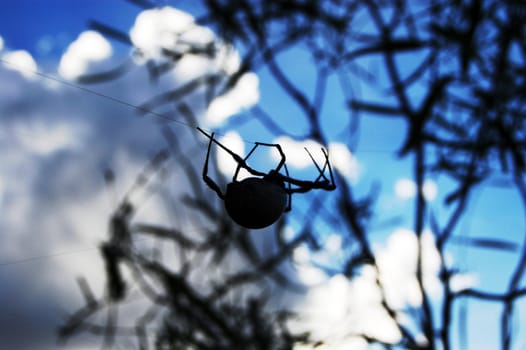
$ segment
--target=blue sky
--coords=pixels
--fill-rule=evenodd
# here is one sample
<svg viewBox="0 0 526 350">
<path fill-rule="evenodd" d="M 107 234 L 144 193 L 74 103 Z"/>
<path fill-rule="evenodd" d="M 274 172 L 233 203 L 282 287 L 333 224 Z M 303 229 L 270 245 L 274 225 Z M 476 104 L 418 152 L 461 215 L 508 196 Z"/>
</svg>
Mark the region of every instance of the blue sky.
<svg viewBox="0 0 526 350">
<path fill-rule="evenodd" d="M 86 29 L 88 20 L 98 19 L 111 20 L 114 24 L 123 25 L 125 29 L 131 26 L 138 10 L 135 6 L 130 5 L 124 1 L 119 3 L 115 2 L 95 1 L 56 1 L 27 0 L 19 2 L 11 1 L 3 3 L 2 20 L 0 31 L 9 35 L 4 34 L 5 45 L 10 47 L 28 50 L 36 59 L 47 58 L 55 58 L 62 54 L 69 43 L 80 33 Z"/>
<path fill-rule="evenodd" d="M 119 174 L 116 192 L 123 193 L 146 160 L 163 145 L 155 122 L 148 118 L 139 118 L 127 107 L 82 91 L 55 83 L 45 78 L 28 76 L 0 64 L 0 145 L 0 231 L 2 235 L 0 247 L 0 298 L 15 301 L 0 317 L 0 342 L 13 342 L 12 349 L 54 349 L 54 334 L 48 332 L 61 320 L 61 316 L 76 309 L 81 304 L 74 278 L 84 274 L 96 287 L 101 285 L 100 273 L 102 269 L 96 246 L 105 236 L 107 217 L 114 203 L 102 180 L 101 171 L 110 165 Z M 51 76 L 58 76 L 60 60 L 68 48 L 88 27 L 88 21 L 95 19 L 126 31 L 132 27 L 140 10 L 124 1 L 68 1 L 21 0 L 6 2 L 0 14 L 0 36 L 3 40 L 2 56 L 20 50 L 28 50 L 39 70 Z M 411 178 L 410 158 L 399 160 L 391 151 L 399 146 L 404 134 L 404 125 L 398 120 L 389 121 L 375 116 L 364 119 L 361 135 L 353 156 L 356 162 L 349 171 L 356 171 L 353 183 L 358 193 L 365 194 L 374 183 L 379 183 L 382 191 L 377 203 L 378 225 L 385 219 L 402 216 L 399 229 L 411 229 L 412 205 L 410 184 L 399 180 Z M 517 196 L 511 190 L 485 186 L 469 207 L 470 213 L 460 226 L 467 234 L 479 237 L 493 237 L 497 231 L 508 240 L 519 243 L 526 224 Z M 450 251 L 459 267 L 481 287 L 494 291 L 502 291 L 506 280 L 501 271 L 513 263 L 517 255 L 506 252 L 491 253 L 478 249 L 469 250 L 453 247 Z M 264 70 L 258 74 L 258 95 L 260 104 L 292 134 L 304 134 L 307 124 L 294 117 L 297 113 Z M 136 70 L 123 81 L 112 85 L 95 86 L 95 90 L 137 105 L 164 87 L 147 85 L 144 71 Z M 349 141 L 342 131 L 346 124 L 345 99 L 332 88 L 323 107 L 323 114 L 328 115 L 323 126 L 330 142 L 343 145 Z M 493 349 L 497 339 L 496 314 L 492 306 L 477 304 L 472 327 L 483 334 L 478 341 Z M 291 78 L 306 89 L 313 85 L 308 58 L 300 49 L 280 57 Z M 395 248 L 400 244 L 412 244 L 407 232 L 390 228 L 373 231 L 372 236 L 388 262 L 400 253 Z M 258 123 L 250 122 L 236 130 L 242 139 L 274 143 L 273 135 L 262 130 Z M 431 178 L 430 185 L 437 192 L 429 202 L 440 218 L 448 211 L 439 201 L 451 184 L 446 178 Z M 315 305 L 319 295 L 330 295 L 331 288 L 352 291 L 355 285 L 344 285 L 336 278 L 328 288 L 311 297 Z M 294 142 L 284 141 L 283 145 L 291 163 L 307 155 L 299 155 Z M 115 43 L 112 57 L 101 63 L 101 67 L 118 57 L 124 57 L 128 52 L 126 47 Z M 145 209 L 151 220 L 167 220 L 153 208 Z M 349 168 L 348 150 L 332 157 L 346 159 L 338 171 Z M 67 345 L 70 349 L 91 349 L 85 343 Z M 182 126 L 179 130 L 183 139 L 192 131 Z M 292 168 L 298 176 L 307 176 L 309 171 Z M 313 277 L 312 270 L 302 269 L 298 274 Z M 368 286 L 367 276 L 355 284 Z M 361 94 L 373 94 L 363 85 Z M 297 210 L 303 210 L 305 204 L 300 201 Z M 390 247 L 388 237 L 397 237 Z M 32 337 L 23 336 L 23 331 L 32 332 Z M 524 347 L 525 339 L 519 339 L 517 344 Z M 248 78 L 248 90 L 255 87 Z M 232 99 L 244 99 L 248 95 L 240 95 Z M 329 88 L 337 82 L 329 80 Z M 519 314 L 523 319 L 524 307 Z"/>
</svg>

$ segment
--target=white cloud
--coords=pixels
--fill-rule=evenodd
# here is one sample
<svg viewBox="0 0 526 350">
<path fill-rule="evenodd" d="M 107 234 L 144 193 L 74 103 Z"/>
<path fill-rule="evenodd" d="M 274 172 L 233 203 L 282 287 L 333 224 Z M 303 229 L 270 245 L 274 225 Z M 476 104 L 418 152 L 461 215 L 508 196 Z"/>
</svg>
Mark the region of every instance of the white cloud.
<svg viewBox="0 0 526 350">
<path fill-rule="evenodd" d="M 413 180 L 406 178 L 399 178 L 395 183 L 394 190 L 397 197 L 403 200 L 411 199 L 415 197 L 417 193 L 417 189 L 416 184 Z M 438 192 L 438 188 L 435 182 L 430 179 L 426 179 L 423 184 L 422 189 L 424 197 L 427 201 L 433 201 L 436 197 Z"/>
<path fill-rule="evenodd" d="M 66 51 L 63 55 L 60 61 L 58 70 L 61 76 L 69 79 L 73 79 L 88 72 L 91 64 L 103 61 L 109 58 L 112 54 L 112 48 L 110 44 L 102 35 L 95 31 L 86 31 L 81 33 L 77 39 L 69 45 Z"/>
<path fill-rule="evenodd" d="M 342 239 L 341 235 L 337 234 L 332 234 L 327 237 L 327 238 L 325 242 L 325 246 L 329 253 L 336 253 L 340 251 L 342 247 Z"/>
<path fill-rule="evenodd" d="M 420 245 L 422 250 L 422 263 L 424 286 L 427 292 L 435 296 L 439 293 L 441 283 L 438 277 L 441 264 L 441 260 L 440 255 L 436 247 L 433 234 L 428 231 L 424 231 L 421 236 L 421 244 L 419 245 L 416 234 L 410 230 L 401 228 L 393 232 L 385 245 L 377 247 L 376 252 L 376 258 L 380 273 L 380 278 L 382 283 L 385 288 L 387 301 L 392 308 L 399 309 L 407 305 L 414 306 L 420 306 L 422 302 L 422 296 L 416 275 L 418 250 Z"/>
<path fill-rule="evenodd" d="M 171 7 L 162 8 L 143 11 L 137 18 L 130 32 L 131 41 L 140 53 L 139 59 L 162 59 L 164 50 L 185 54 L 177 60 L 173 73 L 178 81 L 186 81 L 197 78 L 202 75 L 216 71 L 217 59 L 213 56 L 189 53 L 191 47 L 205 47 L 209 45 L 215 46 L 215 35 L 210 29 L 196 24 L 192 15 Z"/>
<path fill-rule="evenodd" d="M 2 51 L 4 47 L 4 41 L 2 37 L 0 35 L 0 51 Z"/>
<path fill-rule="evenodd" d="M 303 265 L 299 265 L 296 269 L 298 277 L 303 284 L 310 286 L 318 285 L 326 281 L 328 277 L 326 273 L 322 270 L 318 268 L 304 264 Z"/>
<path fill-rule="evenodd" d="M 259 79 L 257 75 L 253 73 L 245 73 L 238 81 L 235 86 L 224 94 L 217 97 L 213 100 L 206 111 L 205 120 L 205 124 L 212 126 L 218 126 L 225 122 L 230 117 L 255 104 L 259 101 Z"/>
<path fill-rule="evenodd" d="M 301 319 L 296 322 L 292 322 L 293 329 L 312 331 L 311 335 L 313 340 L 324 340 L 326 350 L 340 350 L 355 345 L 359 348 L 367 348 L 365 344 L 361 341 L 359 335 L 367 335 L 388 343 L 396 343 L 401 339 L 401 335 L 395 323 L 381 305 L 381 294 L 377 287 L 374 269 L 365 266 L 359 275 L 351 280 L 342 275 L 336 275 L 332 277 L 325 283 L 310 289 L 304 301 L 298 308 Z M 309 348 L 301 345 L 297 349 L 305 349 Z"/>
<path fill-rule="evenodd" d="M 323 348 L 329 350 L 337 350 L 350 347 L 361 339 L 358 335 L 365 335 L 392 344 L 397 343 L 401 338 L 401 334 L 395 322 L 389 315 L 382 305 L 382 294 L 377 285 L 377 276 L 381 281 L 388 304 L 393 309 L 402 310 L 409 306 L 421 306 L 422 299 L 416 275 L 416 265 L 418 249 L 417 237 L 412 231 L 404 229 L 395 230 L 385 244 L 377 247 L 375 251 L 378 266 L 378 270 L 369 265 L 363 266 L 358 275 L 350 279 L 342 275 L 336 275 L 328 279 L 316 275 L 320 272 L 307 269 L 308 263 L 312 257 L 306 247 L 296 249 L 294 253 L 295 261 L 300 264 L 299 275 L 304 282 L 315 282 L 315 286 L 310 288 L 305 299 L 298 307 L 302 320 L 291 323 L 294 329 L 312 330 L 313 340 L 322 340 L 326 343 Z M 440 281 L 438 277 L 441 261 L 431 233 L 426 230 L 421 236 L 422 247 L 424 283 L 427 292 L 435 296 L 440 289 Z M 326 246 L 333 245 L 334 250 L 341 242 L 329 235 Z M 409 317 L 400 311 L 396 316 L 399 323 Z M 367 349 L 366 344 L 359 343 L 356 347 Z M 295 349 L 311 349 L 305 345 L 300 345 Z"/>
<path fill-rule="evenodd" d="M 416 187 L 415 182 L 411 180 L 406 178 L 402 178 L 402 179 L 397 180 L 395 184 L 395 192 L 396 196 L 402 199 L 408 199 L 413 198 L 416 194 Z"/>
<path fill-rule="evenodd" d="M 137 17 L 134 25 L 130 31 L 130 37 L 133 44 L 147 57 L 159 57 L 161 53 L 161 48 L 174 48 L 183 33 L 187 31 L 195 28 L 194 17 L 187 13 L 171 7 L 164 7 L 159 9 L 146 10 L 140 13 Z"/>
<path fill-rule="evenodd" d="M 309 248 L 305 245 L 301 245 L 294 249 L 293 254 L 293 259 L 295 263 L 300 264 L 305 264 L 309 263 L 310 259 L 310 255 Z"/>
<path fill-rule="evenodd" d="M 186 54 L 180 59 L 178 61 L 173 71 L 173 76 L 179 81 L 189 81 L 200 77 L 206 74 L 212 70 L 212 64 L 210 60 L 205 56 L 199 55 Z"/>
<path fill-rule="evenodd" d="M 237 72 L 240 66 L 240 60 L 239 53 L 229 45 L 218 40 L 210 29 L 199 25 L 194 22 L 194 17 L 182 11 L 169 7 L 158 9 L 146 10 L 138 16 L 133 27 L 130 31 L 130 36 L 132 41 L 144 58 L 162 59 L 162 53 L 163 49 L 186 54 L 177 60 L 173 72 L 174 76 L 179 81 L 188 81 L 209 74 L 224 78 L 218 84 L 217 90 L 220 91 L 222 86 L 227 80 L 228 76 Z M 207 107 L 203 122 L 205 126 L 216 127 L 222 124 L 230 117 L 257 103 L 259 99 L 259 79 L 255 73 L 249 72 L 242 75 L 234 86 L 223 94 L 215 97 Z M 210 55 L 199 53 L 190 53 L 190 48 L 208 48 L 212 50 Z"/>
<path fill-rule="evenodd" d="M 2 208 L 4 193 L 4 183 L 2 178 L 0 175 L 0 221 L 2 218 Z"/>
<path fill-rule="evenodd" d="M 354 156 L 346 145 L 342 143 L 330 143 L 328 147 L 331 163 L 338 172 L 348 179 L 353 183 L 357 182 L 361 173 L 361 167 L 356 157 Z"/>
<path fill-rule="evenodd" d="M 63 149 L 74 149 L 81 146 L 80 142 L 84 138 L 80 135 L 82 131 L 78 125 L 73 125 L 45 122 L 44 118 L 40 120 L 34 120 L 29 122 L 16 124 L 13 129 L 14 135 L 19 143 L 31 153 L 42 156 L 46 156 Z"/>
<path fill-rule="evenodd" d="M 3 63 L 6 68 L 20 72 L 22 75 L 28 79 L 32 79 L 36 78 L 36 73 L 38 68 L 36 63 L 30 53 L 24 50 L 16 50 L 18 51 L 13 51 L 3 54 L 2 59 L 8 63 Z"/>
<path fill-rule="evenodd" d="M 224 44 L 217 47 L 216 57 L 216 61 L 217 65 L 216 69 L 223 70 L 226 74 L 230 75 L 236 73 L 239 68 L 240 68 L 241 64 L 241 59 L 239 53 L 236 49 L 229 45 Z"/>
<path fill-rule="evenodd" d="M 438 192 L 438 188 L 436 184 L 433 180 L 429 179 L 426 179 L 423 184 L 423 189 L 422 189 L 425 200 L 432 201 L 436 198 Z"/>
<path fill-rule="evenodd" d="M 468 273 L 466 274 L 456 274 L 452 276 L 449 282 L 450 282 L 450 287 L 453 292 L 459 292 L 463 290 L 475 287 L 479 284 L 479 279 L 477 275 Z"/>
</svg>

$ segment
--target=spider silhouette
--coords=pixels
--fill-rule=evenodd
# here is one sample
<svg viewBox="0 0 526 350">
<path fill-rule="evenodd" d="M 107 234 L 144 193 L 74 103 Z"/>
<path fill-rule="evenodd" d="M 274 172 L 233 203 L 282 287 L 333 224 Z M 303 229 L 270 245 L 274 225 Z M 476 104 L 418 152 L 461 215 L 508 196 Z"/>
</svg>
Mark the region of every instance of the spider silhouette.
<svg viewBox="0 0 526 350">
<path fill-rule="evenodd" d="M 203 180 L 224 202 L 225 208 L 230 217 L 238 224 L 244 227 L 252 229 L 260 229 L 271 225 L 279 219 L 283 213 L 291 210 L 292 193 L 304 193 L 314 189 L 319 189 L 331 191 L 336 188 L 329 159 L 328 152 L 322 148 L 325 159 L 324 166 L 320 167 L 306 148 L 305 149 L 319 172 L 318 176 L 314 181 L 300 180 L 290 177 L 286 164 L 286 158 L 280 145 L 257 142 L 244 159 L 215 139 L 213 134 L 208 134 L 200 128 L 196 128 L 210 140 L 208 146 L 207 152 L 202 174 Z M 231 182 L 225 187 L 227 192 L 223 193 L 219 185 L 208 176 L 208 166 L 211 148 L 213 142 L 230 154 L 238 164 Z M 266 173 L 254 169 L 247 164 L 247 160 L 259 146 L 275 147 L 280 154 L 281 160 L 275 168 Z M 242 167 L 252 175 L 240 181 L 236 180 Z M 286 175 L 279 172 L 283 167 Z M 329 178 L 324 174 L 328 168 Z"/>
</svg>

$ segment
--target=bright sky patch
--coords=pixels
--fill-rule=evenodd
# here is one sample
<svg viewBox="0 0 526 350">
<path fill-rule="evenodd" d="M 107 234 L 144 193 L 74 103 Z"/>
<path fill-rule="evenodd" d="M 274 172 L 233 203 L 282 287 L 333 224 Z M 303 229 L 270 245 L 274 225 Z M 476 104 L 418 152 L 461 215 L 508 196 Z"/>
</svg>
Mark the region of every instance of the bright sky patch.
<svg viewBox="0 0 526 350">
<path fill-rule="evenodd" d="M 61 76 L 65 78 L 72 79 L 76 78 L 88 72 L 90 64 L 102 61 L 110 57 L 112 53 L 112 48 L 110 44 L 102 35 L 95 31 L 86 31 L 81 33 L 77 39 L 69 45 L 66 51 L 60 61 L 58 70 Z"/>
<path fill-rule="evenodd" d="M 73 125 L 63 124 L 53 124 L 40 121 L 30 122 L 32 123 L 17 124 L 14 129 L 14 134 L 20 144 L 29 151 L 35 155 L 46 156 L 50 155 L 55 152 L 64 149 L 70 149 L 80 147 L 79 143 L 81 139 L 79 136 L 79 131 L 74 128 Z"/>
<path fill-rule="evenodd" d="M 206 113 L 205 120 L 205 124 L 212 126 L 218 126 L 225 122 L 228 118 L 257 103 L 259 99 L 259 80 L 256 74 L 252 73 L 245 73 L 239 80 L 233 89 L 213 100 Z"/>
<path fill-rule="evenodd" d="M 394 189 L 395 193 L 397 197 L 403 200 L 407 200 L 411 199 L 415 197 L 417 193 L 417 188 L 416 184 L 413 180 L 406 178 L 400 178 L 395 182 Z M 427 201 L 432 201 L 436 198 L 438 191 L 437 185 L 434 181 L 430 179 L 426 179 L 423 184 L 422 190 L 424 197 Z"/>
<path fill-rule="evenodd" d="M 37 65 L 30 53 L 24 50 L 17 50 L 3 54 L 2 59 L 9 63 L 3 65 L 6 67 L 6 68 L 20 72 L 22 75 L 28 79 L 33 79 L 36 77 L 35 73 L 37 70 Z"/>
<path fill-rule="evenodd" d="M 173 48 L 179 40 L 180 35 L 194 27 L 194 18 L 190 14 L 171 7 L 163 7 L 165 8 L 148 10 L 144 11 L 137 17 L 134 25 L 130 31 L 130 37 L 132 42 L 145 56 L 152 57 L 160 57 L 162 48 Z"/>
</svg>

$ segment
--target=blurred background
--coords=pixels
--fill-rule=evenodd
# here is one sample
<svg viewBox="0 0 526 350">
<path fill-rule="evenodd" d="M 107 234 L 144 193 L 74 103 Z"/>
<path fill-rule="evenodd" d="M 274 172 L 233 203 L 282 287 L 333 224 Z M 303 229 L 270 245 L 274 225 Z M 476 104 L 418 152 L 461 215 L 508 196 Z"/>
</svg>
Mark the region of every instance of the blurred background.
<svg viewBox="0 0 526 350">
<path fill-rule="evenodd" d="M 524 271 L 526 267 L 524 78 L 526 5 L 513 1 L 333 1 L 175 1 L 118 0 L 104 1 L 21 0 L 4 2 L 0 14 L 0 191 L 0 345 L 14 349 L 121 349 L 177 348 L 188 349 L 526 349 L 522 322 L 526 316 Z M 233 223 L 218 196 L 201 179 L 210 140 L 195 128 L 200 127 L 242 158 L 259 142 L 280 145 L 285 153 L 289 178 L 314 182 L 321 172 L 328 180 L 322 149 L 328 149 L 336 190 L 315 189 L 292 195 L 292 210 L 266 229 L 250 230 Z M 224 192 L 239 164 L 216 144 L 212 144 L 209 175 Z M 263 174 L 275 169 L 281 158 L 274 147 L 261 146 L 248 159 L 249 166 Z"/>
</svg>

